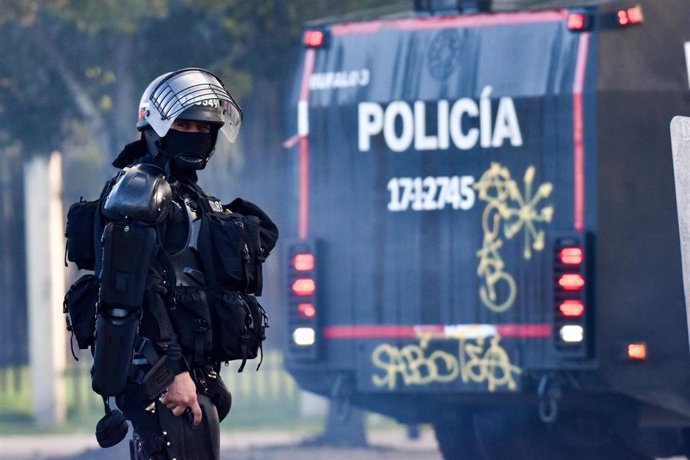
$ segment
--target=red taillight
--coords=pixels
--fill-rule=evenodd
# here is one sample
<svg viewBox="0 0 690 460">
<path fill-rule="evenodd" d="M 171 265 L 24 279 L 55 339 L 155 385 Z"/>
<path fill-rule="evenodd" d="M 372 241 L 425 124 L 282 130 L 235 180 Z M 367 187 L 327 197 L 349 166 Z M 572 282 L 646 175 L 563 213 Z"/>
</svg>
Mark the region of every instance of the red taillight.
<svg viewBox="0 0 690 460">
<path fill-rule="evenodd" d="M 295 255 L 292 262 L 294 269 L 301 272 L 314 270 L 314 258 L 313 254 L 309 253 L 301 253 Z"/>
<path fill-rule="evenodd" d="M 639 24 L 643 22 L 644 20 L 644 16 L 642 10 L 642 9 L 639 5 L 630 8 L 626 11 L 628 11 L 628 17 L 631 24 Z"/>
<path fill-rule="evenodd" d="M 583 262 L 583 250 L 579 247 L 565 247 L 560 249 L 559 254 L 559 259 L 561 263 L 568 265 L 577 265 Z"/>
<path fill-rule="evenodd" d="M 295 294 L 299 296 L 309 296 L 314 294 L 316 288 L 315 281 L 310 278 L 300 278 L 295 280 L 292 284 L 292 289 Z"/>
<path fill-rule="evenodd" d="M 587 15 L 584 13 L 569 13 L 567 21 L 567 26 L 569 30 L 576 31 L 581 31 L 587 29 Z"/>
<path fill-rule="evenodd" d="M 642 23 L 644 19 L 644 15 L 640 6 L 636 5 L 625 9 L 618 10 L 616 15 L 617 21 L 620 26 L 626 26 L 638 24 Z"/>
<path fill-rule="evenodd" d="M 324 42 L 325 36 L 324 32 L 321 30 L 308 30 L 304 32 L 303 38 L 303 42 L 305 46 L 310 47 L 318 47 L 322 46 Z"/>
<path fill-rule="evenodd" d="M 583 303 L 579 300 L 572 299 L 568 299 L 563 301 L 559 306 L 559 311 L 566 317 L 573 318 L 582 316 L 584 312 L 584 307 Z"/>
<path fill-rule="evenodd" d="M 319 256 L 316 250 L 316 244 L 312 241 L 303 240 L 287 244 L 288 278 L 288 320 L 287 327 L 291 338 L 288 352 L 290 359 L 304 360 L 305 359 L 314 360 L 319 358 L 321 348 L 320 343 L 320 317 L 318 297 L 323 294 L 317 291 L 317 285 L 321 291 L 318 279 Z"/>
<path fill-rule="evenodd" d="M 642 361 L 647 359 L 647 348 L 645 343 L 629 343 L 627 346 L 627 357 L 631 360 Z"/>
<path fill-rule="evenodd" d="M 313 304 L 311 303 L 302 303 L 298 304 L 298 313 L 302 316 L 306 318 L 312 318 L 316 315 L 316 310 Z"/>
<path fill-rule="evenodd" d="M 586 358 L 589 353 L 588 337 L 592 337 L 589 318 L 591 309 L 586 286 L 588 284 L 586 260 L 590 255 L 586 250 L 585 238 L 584 234 L 571 234 L 555 239 L 553 255 L 553 271 L 554 288 L 553 292 L 554 322 L 554 345 L 558 354 L 572 358 Z"/>
<path fill-rule="evenodd" d="M 585 285 L 585 281 L 582 275 L 574 273 L 562 274 L 558 279 L 558 285 L 562 288 L 567 291 L 573 291 L 581 289 Z"/>
</svg>

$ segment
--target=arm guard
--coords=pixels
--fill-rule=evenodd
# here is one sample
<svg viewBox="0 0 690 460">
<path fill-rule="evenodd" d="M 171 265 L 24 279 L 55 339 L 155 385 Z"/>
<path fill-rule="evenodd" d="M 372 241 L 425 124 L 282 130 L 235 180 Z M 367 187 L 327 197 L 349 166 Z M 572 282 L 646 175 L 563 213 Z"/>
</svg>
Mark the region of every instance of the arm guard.
<svg viewBox="0 0 690 460">
<path fill-rule="evenodd" d="M 92 381 L 93 390 L 104 396 L 116 395 L 124 391 L 132 360 L 135 339 L 139 326 L 150 266 L 157 250 L 156 233 L 152 225 L 158 225 L 165 217 L 168 204 L 172 197 L 172 191 L 160 168 L 150 164 L 139 164 L 124 170 L 106 198 L 103 207 L 103 214 L 112 221 L 104 229 L 102 239 L 103 253 L 99 302 L 99 315 L 97 320 Z"/>
<path fill-rule="evenodd" d="M 135 338 L 138 327 L 149 268 L 156 251 L 155 230 L 150 226 L 112 222 L 105 226 L 103 237 L 103 266 L 101 274 L 101 287 L 99 297 L 99 314 L 96 325 L 96 330 L 92 384 L 93 390 L 104 396 L 115 396 L 124 390 L 132 359 Z"/>
</svg>

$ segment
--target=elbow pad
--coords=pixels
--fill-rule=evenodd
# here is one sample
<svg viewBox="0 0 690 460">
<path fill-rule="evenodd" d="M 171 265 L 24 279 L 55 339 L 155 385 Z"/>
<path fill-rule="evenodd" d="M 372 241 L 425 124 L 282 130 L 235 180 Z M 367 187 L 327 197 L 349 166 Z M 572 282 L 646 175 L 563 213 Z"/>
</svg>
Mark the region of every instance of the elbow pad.
<svg viewBox="0 0 690 460">
<path fill-rule="evenodd" d="M 162 222 L 165 217 L 168 203 L 172 200 L 172 190 L 163 173 L 162 169 L 152 164 L 138 164 L 129 168 L 126 168 L 106 198 L 103 209 L 105 216 L 112 220 L 119 221 L 127 219 L 140 221 L 152 225 Z"/>
</svg>

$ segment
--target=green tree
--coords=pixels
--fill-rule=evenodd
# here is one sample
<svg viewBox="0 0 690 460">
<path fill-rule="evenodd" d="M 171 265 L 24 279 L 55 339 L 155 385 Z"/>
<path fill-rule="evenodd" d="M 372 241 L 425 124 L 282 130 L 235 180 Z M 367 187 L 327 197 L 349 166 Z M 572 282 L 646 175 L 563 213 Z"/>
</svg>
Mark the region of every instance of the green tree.
<svg viewBox="0 0 690 460">
<path fill-rule="evenodd" d="M 338 14 L 386 4 L 381 0 L 333 2 L 330 6 L 314 0 L 281 1 L 277 0 L 259 0 L 250 2 L 234 0 L 169 1 L 109 0 L 3 0 L 0 10 L 2 60 L 0 64 L 0 118 L 3 122 L 0 141 L 5 145 L 20 141 L 26 154 L 52 151 L 77 123 L 87 127 L 98 150 L 111 157 L 120 144 L 132 137 L 131 118 L 138 94 L 145 83 L 163 70 L 190 65 L 209 67 L 224 77 L 241 97 L 251 92 L 254 80 L 263 78 L 280 86 L 285 77 L 300 26 L 304 21 L 328 14 Z"/>
</svg>

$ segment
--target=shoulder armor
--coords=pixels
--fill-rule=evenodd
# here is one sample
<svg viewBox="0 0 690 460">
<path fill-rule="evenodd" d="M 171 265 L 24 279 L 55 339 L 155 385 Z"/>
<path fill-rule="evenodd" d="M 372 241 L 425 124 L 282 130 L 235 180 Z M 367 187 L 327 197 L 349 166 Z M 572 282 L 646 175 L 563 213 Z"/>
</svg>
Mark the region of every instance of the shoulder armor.
<svg viewBox="0 0 690 460">
<path fill-rule="evenodd" d="M 168 203 L 172 200 L 172 190 L 164 175 L 163 171 L 160 167 L 150 164 L 139 164 L 125 169 L 105 200 L 103 211 L 106 217 L 113 220 L 122 220 L 126 218 L 137 220 L 150 224 L 160 223 L 165 217 Z"/>
</svg>

